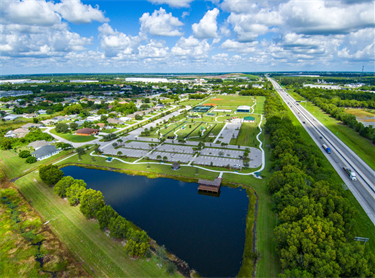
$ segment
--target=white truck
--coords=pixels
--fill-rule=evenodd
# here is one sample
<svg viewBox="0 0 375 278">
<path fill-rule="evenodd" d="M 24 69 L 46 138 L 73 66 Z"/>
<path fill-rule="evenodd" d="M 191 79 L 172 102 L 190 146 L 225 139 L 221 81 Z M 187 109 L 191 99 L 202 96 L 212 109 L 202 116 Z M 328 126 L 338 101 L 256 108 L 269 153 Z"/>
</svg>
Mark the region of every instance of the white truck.
<svg viewBox="0 0 375 278">
<path fill-rule="evenodd" d="M 349 176 L 351 180 L 355 181 L 357 180 L 355 172 L 347 167 L 344 166 L 343 168 L 344 170 Z"/>
</svg>

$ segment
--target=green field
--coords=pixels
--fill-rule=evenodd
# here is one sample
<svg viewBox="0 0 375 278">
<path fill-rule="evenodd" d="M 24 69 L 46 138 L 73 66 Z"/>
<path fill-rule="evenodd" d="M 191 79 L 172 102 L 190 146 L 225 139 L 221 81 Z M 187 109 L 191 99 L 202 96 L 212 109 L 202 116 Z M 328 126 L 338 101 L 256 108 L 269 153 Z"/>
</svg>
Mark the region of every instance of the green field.
<svg viewBox="0 0 375 278">
<path fill-rule="evenodd" d="M 56 161 L 67 155 L 71 153 L 71 151 L 63 151 L 51 157 L 44 160 L 38 161 L 36 163 L 30 164 L 26 163 L 24 158 L 20 158 L 17 153 L 13 150 L 9 150 L 5 151 L 3 149 L 0 153 L 0 157 L 1 161 L 0 160 L 1 167 L 5 174 L 9 179 L 12 179 L 26 174 L 34 169 L 37 169 L 39 165 L 46 164 Z M 22 148 L 25 149 L 27 148 Z"/>
<path fill-rule="evenodd" d="M 90 136 L 85 136 L 75 135 L 68 133 L 57 133 L 54 128 L 50 130 L 51 133 L 56 135 L 62 138 L 70 141 L 74 143 L 88 142 L 93 140 L 97 139 L 96 137 L 92 135 Z"/>
<path fill-rule="evenodd" d="M 258 127 L 260 120 L 260 116 L 256 115 L 253 115 L 256 119 L 254 123 L 242 123 L 241 128 L 239 134 L 237 138 L 231 140 L 230 144 L 233 145 L 237 145 L 255 147 L 259 147 L 259 143 L 257 139 L 256 140 L 256 136 L 260 131 Z"/>
<path fill-rule="evenodd" d="M 373 169 L 375 170 L 375 146 L 367 139 L 359 135 L 359 133 L 347 126 L 342 123 L 341 121 L 337 120 L 329 115 L 309 101 L 307 101 L 306 109 L 311 113 L 323 124 L 359 156 Z M 297 100 L 304 100 L 304 98 L 290 90 L 287 91 L 291 96 Z M 305 107 L 305 103 L 301 103 L 301 105 Z"/>
<path fill-rule="evenodd" d="M 65 245 L 70 252 L 84 267 L 92 276 L 99 277 L 158 277 L 165 276 L 164 269 L 160 269 L 156 266 L 155 257 L 148 261 L 145 259 L 139 259 L 135 260 L 127 256 L 120 242 L 115 241 L 100 231 L 97 221 L 86 220 L 80 211 L 78 206 L 76 207 L 69 206 L 68 202 L 60 198 L 52 192 L 53 190 L 41 182 L 37 174 L 32 173 L 16 181 L 16 185 L 23 195 L 33 206 L 38 212 L 44 222 L 48 221 L 52 230 Z"/>
<path fill-rule="evenodd" d="M 254 101 L 253 97 L 249 96 L 226 95 L 225 95 L 219 95 L 211 97 L 204 102 L 204 104 L 213 103 L 211 104 L 216 104 L 218 108 L 225 108 L 227 107 L 232 109 L 242 105 L 252 106 L 254 102 Z"/>
</svg>

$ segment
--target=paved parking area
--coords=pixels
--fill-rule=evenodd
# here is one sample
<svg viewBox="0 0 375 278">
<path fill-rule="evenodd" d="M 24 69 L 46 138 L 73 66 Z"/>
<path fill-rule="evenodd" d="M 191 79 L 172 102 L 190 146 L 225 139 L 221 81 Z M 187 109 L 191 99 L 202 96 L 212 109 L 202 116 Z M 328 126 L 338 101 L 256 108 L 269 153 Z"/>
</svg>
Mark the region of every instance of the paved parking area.
<svg viewBox="0 0 375 278">
<path fill-rule="evenodd" d="M 234 158 L 239 158 L 239 156 L 243 156 L 243 151 L 230 150 L 222 148 L 223 149 L 208 148 L 206 148 L 201 151 L 201 155 L 216 156 L 220 156 L 219 153 L 222 152 L 225 154 L 221 157 Z"/>
<path fill-rule="evenodd" d="M 230 123 L 227 123 L 223 130 L 222 131 L 218 140 L 219 140 L 224 143 L 228 143 L 229 144 L 232 138 L 237 138 L 238 135 L 241 127 L 241 122 L 234 122 Z M 221 138 L 222 137 L 224 138 Z"/>
<path fill-rule="evenodd" d="M 140 149 L 147 150 L 151 150 L 150 146 L 148 145 L 152 142 L 148 143 L 142 142 L 131 141 L 133 142 L 126 143 L 122 143 L 122 146 L 126 148 Z"/>
<path fill-rule="evenodd" d="M 193 151 L 192 147 L 188 146 L 178 145 L 173 145 L 163 144 L 156 149 L 160 151 L 171 152 L 181 153 L 192 154 L 193 152 Z"/>
<path fill-rule="evenodd" d="M 212 166 L 223 167 L 227 167 L 228 163 L 232 168 L 235 165 L 241 165 L 239 166 L 243 167 L 243 161 L 239 159 L 234 159 L 219 157 L 205 156 L 201 155 L 197 157 L 196 157 L 193 164 L 210 166 L 212 161 Z"/>
<path fill-rule="evenodd" d="M 154 151 L 154 152 L 147 156 L 151 159 L 156 160 L 157 160 L 157 156 L 160 155 L 162 159 L 165 155 L 168 159 L 168 161 L 172 162 L 176 162 L 179 161 L 182 163 L 188 163 L 193 157 L 192 155 L 184 154 L 169 153 L 165 152 Z"/>
<path fill-rule="evenodd" d="M 122 156 L 134 157 L 139 158 L 144 156 L 149 152 L 144 150 L 140 150 L 125 148 L 121 148 L 115 149 L 105 148 L 103 153 L 109 155 L 118 155 L 116 154 L 120 151 L 122 152 Z"/>
</svg>

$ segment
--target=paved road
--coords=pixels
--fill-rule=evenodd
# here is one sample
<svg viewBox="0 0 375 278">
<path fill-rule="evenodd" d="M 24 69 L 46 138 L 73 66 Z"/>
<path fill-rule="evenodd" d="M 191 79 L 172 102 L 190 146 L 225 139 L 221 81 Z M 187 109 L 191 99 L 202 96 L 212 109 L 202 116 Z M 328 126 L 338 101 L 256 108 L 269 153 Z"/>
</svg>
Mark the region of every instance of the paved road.
<svg viewBox="0 0 375 278">
<path fill-rule="evenodd" d="M 321 149 L 324 154 L 356 198 L 371 220 L 375 225 L 375 187 L 374 183 L 375 179 L 375 172 L 357 155 L 327 128 L 311 114 L 300 104 L 293 99 L 277 82 L 272 79 L 268 78 L 272 83 L 274 87 L 285 102 L 310 135 L 315 142 Z M 355 171 L 358 179 L 357 181 L 350 180 L 348 176 L 343 170 L 343 166 L 347 166 Z M 332 150 L 331 154 L 327 154 L 322 147 L 322 143 L 328 145 Z"/>
</svg>

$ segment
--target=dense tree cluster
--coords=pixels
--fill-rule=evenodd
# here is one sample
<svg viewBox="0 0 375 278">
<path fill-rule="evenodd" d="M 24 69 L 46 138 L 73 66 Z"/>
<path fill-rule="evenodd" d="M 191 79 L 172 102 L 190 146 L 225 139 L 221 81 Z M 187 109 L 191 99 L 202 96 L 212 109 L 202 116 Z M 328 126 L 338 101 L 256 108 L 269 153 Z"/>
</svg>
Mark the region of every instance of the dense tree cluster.
<svg viewBox="0 0 375 278">
<path fill-rule="evenodd" d="M 51 164 L 47 164 L 49 165 L 41 165 L 39 168 L 39 176 L 43 182 L 44 182 L 48 185 L 53 185 L 60 181 L 64 174 L 58 167 L 58 166 Z"/>
<path fill-rule="evenodd" d="M 342 107 L 375 108 L 375 94 L 366 92 L 329 91 L 314 88 L 310 89 L 304 89 L 296 90 L 296 92 L 307 99 L 308 99 L 327 113 L 334 117 L 358 132 L 362 136 L 370 140 L 375 144 L 375 129 L 371 126 L 367 127 L 362 123 L 357 121 L 356 117 L 352 114 L 346 113 L 344 109 L 339 107 Z"/>
<path fill-rule="evenodd" d="M 272 95 L 266 100 L 265 107 L 267 115 L 266 131 L 270 136 L 270 141 L 272 149 L 272 166 L 275 171 L 267 187 L 273 198 L 273 210 L 279 215 L 279 224 L 274 231 L 276 242 L 276 247 L 279 254 L 282 267 L 285 271 L 282 277 L 368 277 L 375 274 L 375 259 L 368 247 L 354 240 L 353 226 L 355 222 L 356 211 L 353 206 L 344 196 L 342 188 L 330 181 L 331 172 L 323 167 L 324 157 L 305 142 L 300 136 L 297 129 L 285 114 L 285 109 L 278 98 Z"/>
</svg>

